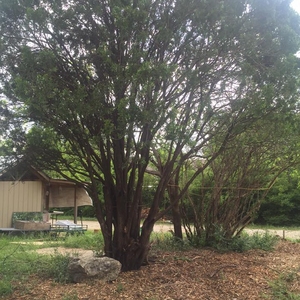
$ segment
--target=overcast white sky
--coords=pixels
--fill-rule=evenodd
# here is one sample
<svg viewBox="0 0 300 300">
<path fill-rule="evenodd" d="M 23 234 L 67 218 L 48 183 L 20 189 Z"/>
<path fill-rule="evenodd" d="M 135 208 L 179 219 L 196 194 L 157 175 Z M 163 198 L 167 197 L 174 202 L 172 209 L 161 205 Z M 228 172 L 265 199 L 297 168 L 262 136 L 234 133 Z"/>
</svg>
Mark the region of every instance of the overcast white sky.
<svg viewBox="0 0 300 300">
<path fill-rule="evenodd" d="M 291 5 L 293 8 L 294 9 L 300 14 L 300 0 L 294 0 Z"/>
</svg>

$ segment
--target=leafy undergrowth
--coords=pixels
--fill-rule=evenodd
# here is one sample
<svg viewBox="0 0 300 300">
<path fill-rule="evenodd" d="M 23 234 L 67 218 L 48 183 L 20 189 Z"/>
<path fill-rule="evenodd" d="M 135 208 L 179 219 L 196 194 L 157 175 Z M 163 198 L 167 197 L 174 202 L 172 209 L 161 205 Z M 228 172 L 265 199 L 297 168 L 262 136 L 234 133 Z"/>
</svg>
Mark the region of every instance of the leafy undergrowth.
<svg viewBox="0 0 300 300">
<path fill-rule="evenodd" d="M 42 300 L 55 299 L 64 300 L 91 299 L 95 300 L 100 299 L 147 299 L 151 300 L 160 299 L 212 299 L 299 299 L 300 290 L 299 286 L 300 258 L 300 244 L 287 241 L 280 241 L 275 250 L 267 252 L 263 250 L 250 250 L 243 253 L 227 252 L 221 253 L 212 249 L 182 249 L 185 251 L 168 251 L 155 248 L 149 258 L 150 264 L 143 267 L 138 271 L 124 273 L 120 274 L 117 280 L 111 283 L 105 283 L 95 279 L 91 279 L 87 282 L 78 284 L 63 284 L 40 276 L 32 275 L 25 281 L 20 280 L 11 282 L 14 293 L 2 298 L 6 300 L 19 299 Z"/>
</svg>

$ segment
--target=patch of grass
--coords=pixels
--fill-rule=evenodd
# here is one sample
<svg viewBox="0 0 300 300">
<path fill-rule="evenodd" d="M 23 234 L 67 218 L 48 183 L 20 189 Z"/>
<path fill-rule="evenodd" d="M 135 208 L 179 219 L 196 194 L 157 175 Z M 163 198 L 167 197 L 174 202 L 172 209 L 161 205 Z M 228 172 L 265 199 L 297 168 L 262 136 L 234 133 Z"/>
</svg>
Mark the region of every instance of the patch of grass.
<svg viewBox="0 0 300 300">
<path fill-rule="evenodd" d="M 0 297 L 8 295 L 13 292 L 13 282 L 26 280 L 29 275 L 35 273 L 38 269 L 41 264 L 41 258 L 33 251 L 29 251 L 38 248 L 31 243 L 29 239 L 22 239 L 18 237 L 1 237 L 0 242 L 0 279 L 1 284 L 0 289 Z"/>
<path fill-rule="evenodd" d="M 27 240 L 25 243 L 21 243 L 22 240 L 14 238 L 11 240 L 5 238 L 1 239 L 0 252 L 0 273 L 8 278 L 19 274 L 22 275 L 30 273 L 32 267 L 35 263 L 36 257 L 37 259 L 37 254 L 31 251 L 37 249 L 37 246 L 31 243 Z"/>
<path fill-rule="evenodd" d="M 54 247 L 80 248 L 94 250 L 96 254 L 101 252 L 104 244 L 102 235 L 91 232 L 84 233 L 86 234 L 69 236 L 64 239 L 59 239 L 54 241 L 48 236 L 18 236 L 14 237 L 10 236 L 1 236 L 0 243 L 0 297 L 9 295 L 13 292 L 14 286 L 13 282 L 18 282 L 26 280 L 30 275 L 35 274 L 41 277 L 54 279 L 56 282 L 63 283 L 69 282 L 69 277 L 67 269 L 70 260 L 70 256 L 57 253 L 53 255 L 40 255 L 34 251 L 39 248 Z M 76 294 L 68 295 L 64 295 L 65 299 L 76 299 L 78 298 Z M 42 246 L 34 243 L 38 241 L 43 241 Z"/>
<path fill-rule="evenodd" d="M 66 237 L 61 238 L 61 237 L 54 239 L 50 238 L 45 240 L 44 241 L 43 245 L 39 246 L 39 248 L 49 248 L 47 247 L 55 248 L 61 246 L 61 247 L 70 248 L 80 248 L 84 249 L 93 250 L 97 252 L 101 253 L 104 247 L 104 242 L 102 234 L 97 234 L 88 231 L 83 234 L 75 235 L 70 235 Z"/>
<path fill-rule="evenodd" d="M 73 292 L 66 294 L 62 297 L 62 300 L 77 300 L 79 299 L 76 291 L 73 291 Z"/>
<path fill-rule="evenodd" d="M 291 291 L 291 286 L 299 280 L 299 275 L 298 277 L 297 272 L 289 272 L 289 273 L 281 275 L 279 278 L 274 281 L 270 283 L 271 291 L 271 299 L 282 300 L 300 300 L 300 293 L 296 293 Z"/>
<path fill-rule="evenodd" d="M 124 289 L 124 287 L 122 283 L 118 283 L 116 288 L 116 292 L 118 293 L 122 293 L 122 292 Z"/>
<path fill-rule="evenodd" d="M 166 251 L 185 251 L 191 249 L 191 246 L 187 239 L 183 239 L 183 240 L 176 238 L 173 234 L 168 232 L 169 233 L 152 233 L 151 238 L 152 248 L 154 249 Z"/>
<path fill-rule="evenodd" d="M 2 236 L 0 239 L 0 260 L 2 255 L 6 255 L 7 253 L 6 252 L 7 248 L 11 248 L 20 247 L 27 251 L 32 250 L 39 248 L 39 246 L 34 242 L 40 241 L 40 240 L 33 236 Z"/>
<path fill-rule="evenodd" d="M 63 242 L 61 245 L 68 248 L 79 248 L 92 250 L 99 251 L 99 249 L 103 249 L 104 246 L 104 242 L 102 234 L 96 234 L 92 232 L 86 232 L 85 234 L 75 235 L 68 236 Z"/>
<path fill-rule="evenodd" d="M 0 280 L 0 297 L 7 296 L 11 294 L 13 290 L 10 280 L 4 278 Z"/>
<path fill-rule="evenodd" d="M 31 274 L 36 274 L 41 277 L 49 277 L 54 278 L 55 281 L 63 283 L 68 282 L 69 278 L 68 277 L 67 267 L 70 259 L 68 256 L 58 255 L 46 256 L 48 255 L 40 255 L 33 250 L 42 247 L 33 243 L 37 240 L 29 237 L 13 237 L 1 236 L 0 243 L 0 298 L 8 295 L 12 293 L 14 288 L 14 282 L 25 282 Z"/>
</svg>

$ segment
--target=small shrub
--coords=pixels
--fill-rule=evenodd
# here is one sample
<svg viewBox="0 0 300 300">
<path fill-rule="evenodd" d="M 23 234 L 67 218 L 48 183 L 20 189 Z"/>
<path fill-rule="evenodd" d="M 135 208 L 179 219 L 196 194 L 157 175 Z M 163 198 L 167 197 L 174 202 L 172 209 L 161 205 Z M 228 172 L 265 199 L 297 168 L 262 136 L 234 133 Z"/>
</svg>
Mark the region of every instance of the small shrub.
<svg viewBox="0 0 300 300">
<path fill-rule="evenodd" d="M 200 237 L 194 234 L 193 234 L 188 237 L 189 243 L 190 243 L 192 247 L 199 248 L 203 247 L 204 245 L 205 247 L 205 241 L 204 237 L 200 236 Z"/>
<path fill-rule="evenodd" d="M 64 255 L 57 253 L 54 254 L 49 257 L 48 257 L 43 260 L 43 266 L 39 270 L 40 275 L 52 278 L 57 282 L 60 283 L 66 283 L 70 282 L 70 279 L 68 271 L 68 265 L 70 261 L 70 256 L 68 255 Z"/>
<path fill-rule="evenodd" d="M 249 235 L 250 239 L 250 244 L 252 249 L 261 249 L 267 251 L 273 250 L 279 239 L 277 236 L 271 234 L 267 231 L 266 230 L 264 234 L 261 234 L 257 232 L 251 235 Z"/>
<path fill-rule="evenodd" d="M 252 247 L 251 236 L 245 233 L 244 233 L 239 236 L 234 237 L 229 243 L 229 250 L 237 252 L 243 252 L 251 249 Z"/>
<path fill-rule="evenodd" d="M 278 237 L 269 233 L 267 230 L 266 232 L 262 234 L 257 232 L 251 235 L 244 232 L 238 236 L 236 236 L 230 239 L 226 239 L 220 232 L 217 232 L 211 242 L 204 244 L 214 248 L 220 251 L 228 251 L 243 252 L 252 249 L 259 249 L 267 251 L 273 250 L 275 246 L 278 241 Z"/>
</svg>

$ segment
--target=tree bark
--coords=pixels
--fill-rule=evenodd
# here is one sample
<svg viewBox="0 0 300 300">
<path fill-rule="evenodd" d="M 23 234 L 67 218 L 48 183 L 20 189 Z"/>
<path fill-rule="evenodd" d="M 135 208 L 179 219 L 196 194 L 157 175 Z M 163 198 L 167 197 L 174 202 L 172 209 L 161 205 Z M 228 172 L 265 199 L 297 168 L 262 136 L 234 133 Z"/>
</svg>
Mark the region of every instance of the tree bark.
<svg viewBox="0 0 300 300">
<path fill-rule="evenodd" d="M 179 185 L 178 178 L 179 178 L 178 174 L 177 174 L 175 179 L 171 179 L 170 181 L 167 189 L 172 207 L 172 220 L 174 228 L 174 236 L 177 238 L 181 239 L 183 238 L 182 227 L 182 222 L 180 210 L 179 195 Z"/>
<path fill-rule="evenodd" d="M 172 214 L 174 230 L 174 235 L 176 238 L 183 239 L 182 227 L 182 223 L 179 205 L 179 201 L 176 201 L 176 202 L 172 209 Z"/>
</svg>

